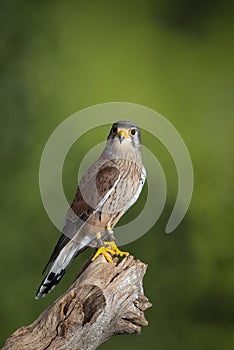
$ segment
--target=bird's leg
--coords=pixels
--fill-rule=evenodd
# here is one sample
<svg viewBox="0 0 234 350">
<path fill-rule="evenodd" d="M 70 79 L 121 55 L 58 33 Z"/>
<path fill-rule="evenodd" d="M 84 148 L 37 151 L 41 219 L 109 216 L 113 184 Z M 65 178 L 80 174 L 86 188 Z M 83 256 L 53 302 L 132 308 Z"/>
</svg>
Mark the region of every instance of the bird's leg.
<svg viewBox="0 0 234 350">
<path fill-rule="evenodd" d="M 110 247 L 114 253 L 114 254 L 122 256 L 124 255 L 127 256 L 130 254 L 128 252 L 124 252 L 119 250 L 115 242 L 115 238 L 113 232 L 113 231 L 110 226 L 111 225 L 107 225 L 107 231 L 109 238 L 108 236 L 108 241 L 106 241 L 104 242 L 105 246 Z M 110 238 L 110 242 L 109 240 Z"/>
<path fill-rule="evenodd" d="M 116 244 L 115 241 L 107 241 L 107 242 L 105 241 L 104 243 L 107 248 L 106 249 L 109 247 L 110 247 L 112 252 L 111 254 L 113 255 L 128 256 L 129 254 L 129 252 L 124 252 L 120 250 L 119 249 Z"/>
<path fill-rule="evenodd" d="M 101 234 L 99 231 L 96 235 L 97 241 L 97 243 L 99 247 L 92 259 L 93 262 L 100 254 L 104 255 L 104 256 L 108 262 L 113 263 L 111 256 L 110 258 L 110 253 L 113 257 L 113 255 L 128 256 L 129 254 L 128 252 L 124 252 L 120 251 L 116 245 L 114 236 L 111 228 L 108 224 L 107 228 L 107 232 L 109 236 L 110 235 L 108 238 L 112 239 L 107 241 L 102 242 L 101 235 Z"/>
<path fill-rule="evenodd" d="M 101 235 L 101 232 L 97 232 L 96 235 L 96 240 L 98 249 L 99 248 L 104 246 Z"/>
<path fill-rule="evenodd" d="M 108 242 L 115 241 L 115 239 L 113 231 L 110 225 L 107 225 L 106 229 L 107 235 L 106 234 L 105 238 Z"/>
<path fill-rule="evenodd" d="M 113 262 L 109 254 L 114 255 L 116 254 L 112 249 L 105 246 L 104 245 L 101 238 L 101 234 L 99 231 L 96 235 L 97 241 L 97 243 L 99 247 L 95 254 L 91 260 L 92 261 L 94 261 L 101 253 L 105 257 L 107 261 L 113 264 Z"/>
</svg>

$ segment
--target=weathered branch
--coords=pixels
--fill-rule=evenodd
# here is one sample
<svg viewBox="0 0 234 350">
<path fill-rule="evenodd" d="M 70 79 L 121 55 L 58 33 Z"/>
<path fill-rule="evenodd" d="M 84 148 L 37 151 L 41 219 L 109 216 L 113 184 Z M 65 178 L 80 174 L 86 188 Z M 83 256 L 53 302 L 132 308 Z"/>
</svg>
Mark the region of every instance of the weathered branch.
<svg viewBox="0 0 234 350">
<path fill-rule="evenodd" d="M 141 331 L 141 327 L 148 324 L 144 316 L 144 311 L 151 306 L 143 292 L 142 281 L 147 266 L 138 260 L 134 260 L 133 256 L 123 259 L 118 265 L 116 257 L 113 264 L 108 263 L 103 256 L 99 256 L 93 263 L 89 262 L 66 293 L 59 298 L 39 316 L 39 318 L 30 325 L 19 329 L 8 338 L 1 350 L 56 350 L 84 350 L 90 350 L 95 349 L 102 343 L 114 335 L 137 333 Z"/>
</svg>

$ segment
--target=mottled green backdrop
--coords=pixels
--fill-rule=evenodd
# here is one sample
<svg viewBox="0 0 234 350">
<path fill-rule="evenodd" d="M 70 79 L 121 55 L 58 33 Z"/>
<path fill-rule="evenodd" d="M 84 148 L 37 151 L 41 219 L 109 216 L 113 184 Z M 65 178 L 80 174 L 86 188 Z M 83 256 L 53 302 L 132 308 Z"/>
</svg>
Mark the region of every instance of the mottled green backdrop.
<svg viewBox="0 0 234 350">
<path fill-rule="evenodd" d="M 170 156 L 163 146 L 148 135 L 143 133 L 143 143 L 151 147 L 163 166 L 168 182 L 168 197 L 164 212 L 157 224 L 144 237 L 124 248 L 149 265 L 144 282 L 145 292 L 154 306 L 145 313 L 150 324 L 140 335 L 118 336 L 103 344 L 99 349 L 177 349 L 181 350 L 230 349 L 234 347 L 234 217 L 233 213 L 234 167 L 233 159 L 234 109 L 234 50 L 233 46 L 234 28 L 233 7 L 229 1 L 213 2 L 177 0 L 113 1 L 33 1 L 1 0 L 0 5 L 0 95 L 1 115 L 0 140 L 1 176 L 0 229 L 0 328 L 1 344 L 16 328 L 30 323 L 71 284 L 77 272 L 89 255 L 89 250 L 74 262 L 58 288 L 44 299 L 35 302 L 34 295 L 41 280 L 41 272 L 58 236 L 58 232 L 48 218 L 41 202 L 38 181 L 39 162 L 46 141 L 57 125 L 73 113 L 87 106 L 110 101 L 123 101 L 141 104 L 159 111 L 176 127 L 184 139 L 191 154 L 195 175 L 194 196 L 185 219 L 172 235 L 165 235 L 164 230 L 176 197 L 177 183 L 176 169 Z M 107 127 L 92 130 L 73 147 L 66 160 L 64 168 L 64 187 L 70 201 L 76 188 L 78 164 L 94 143 L 103 141 L 107 132 Z"/>
</svg>

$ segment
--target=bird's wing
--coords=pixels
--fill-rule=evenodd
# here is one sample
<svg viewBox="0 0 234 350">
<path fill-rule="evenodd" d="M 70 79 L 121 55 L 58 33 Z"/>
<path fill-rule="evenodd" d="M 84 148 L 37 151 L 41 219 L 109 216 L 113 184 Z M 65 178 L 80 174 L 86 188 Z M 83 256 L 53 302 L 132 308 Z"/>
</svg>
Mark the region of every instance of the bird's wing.
<svg viewBox="0 0 234 350">
<path fill-rule="evenodd" d="M 63 228 L 61 237 L 59 239 L 43 272 L 45 271 L 48 265 L 56 259 L 61 251 L 68 243 L 73 238 L 78 241 L 78 236 L 80 230 L 88 219 L 101 208 L 116 186 L 119 180 L 120 175 L 118 170 L 112 161 L 106 161 L 103 165 L 103 161 L 100 168 L 96 162 L 82 178 L 74 199 L 69 210 L 68 211 L 65 220 L 65 224 Z M 87 237 L 82 247 L 79 249 L 79 245 L 77 242 L 77 250 L 81 250 L 85 249 L 91 241 L 93 237 Z"/>
<path fill-rule="evenodd" d="M 66 223 L 63 229 L 63 233 L 68 237 L 73 238 L 74 236 L 88 219 L 101 208 L 111 194 L 115 188 L 120 178 L 120 174 L 118 169 L 112 161 L 107 161 L 96 169 L 96 166 L 91 167 L 87 173 L 82 179 L 79 186 L 75 197 L 66 217 Z"/>
</svg>

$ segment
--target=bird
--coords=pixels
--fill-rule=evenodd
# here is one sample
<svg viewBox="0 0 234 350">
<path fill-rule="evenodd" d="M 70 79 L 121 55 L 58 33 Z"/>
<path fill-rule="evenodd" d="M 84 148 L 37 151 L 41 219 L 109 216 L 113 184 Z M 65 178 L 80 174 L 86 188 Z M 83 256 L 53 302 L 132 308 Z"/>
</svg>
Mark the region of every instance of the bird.
<svg viewBox="0 0 234 350">
<path fill-rule="evenodd" d="M 112 126 L 109 133 L 105 147 L 99 158 L 87 171 L 82 177 L 79 184 L 73 201 L 65 217 L 65 223 L 60 237 L 42 273 L 49 269 L 36 294 L 36 299 L 45 296 L 54 289 L 61 279 L 74 258 L 84 251 L 88 247 L 95 248 L 96 252 L 91 260 L 94 261 L 99 255 L 103 255 L 109 263 L 113 263 L 112 256 L 128 256 L 129 252 L 123 252 L 117 247 L 113 229 L 119 220 L 125 213 L 137 200 L 143 188 L 146 178 L 146 171 L 142 162 L 141 149 L 141 135 L 139 127 L 134 123 L 126 121 L 117 121 Z"/>
</svg>

